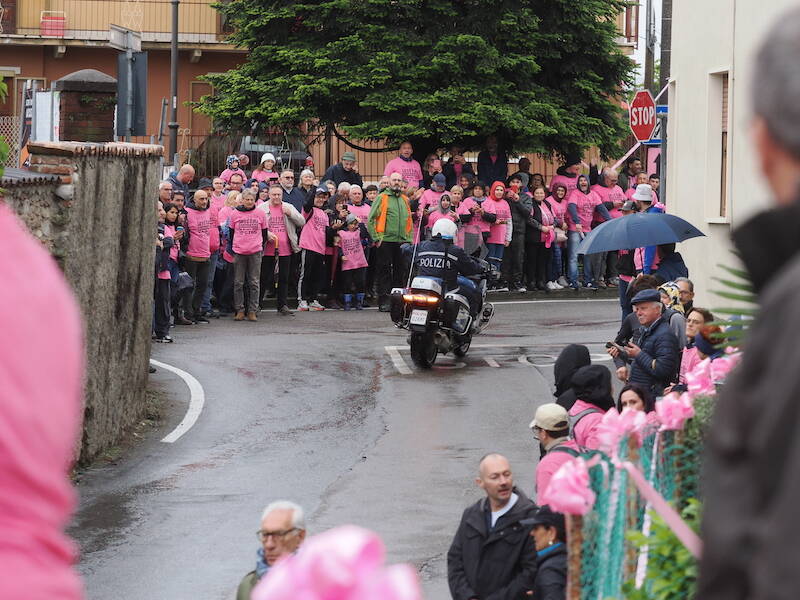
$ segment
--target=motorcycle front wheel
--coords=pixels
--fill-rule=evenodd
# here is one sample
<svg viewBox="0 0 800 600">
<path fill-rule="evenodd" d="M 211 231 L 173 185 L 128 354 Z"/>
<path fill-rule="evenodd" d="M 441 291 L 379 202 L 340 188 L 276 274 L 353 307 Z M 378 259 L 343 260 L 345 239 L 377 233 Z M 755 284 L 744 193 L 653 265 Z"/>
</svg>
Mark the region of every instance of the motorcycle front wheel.
<svg viewBox="0 0 800 600">
<path fill-rule="evenodd" d="M 414 333 L 411 335 L 410 346 L 411 357 L 414 364 L 418 367 L 424 369 L 430 369 L 435 361 L 438 354 L 438 348 L 434 341 L 433 334 L 427 333 Z"/>
<path fill-rule="evenodd" d="M 463 339 L 460 344 L 453 349 L 454 355 L 460 358 L 466 356 L 471 344 L 471 337 L 466 337 L 468 338 Z"/>
</svg>

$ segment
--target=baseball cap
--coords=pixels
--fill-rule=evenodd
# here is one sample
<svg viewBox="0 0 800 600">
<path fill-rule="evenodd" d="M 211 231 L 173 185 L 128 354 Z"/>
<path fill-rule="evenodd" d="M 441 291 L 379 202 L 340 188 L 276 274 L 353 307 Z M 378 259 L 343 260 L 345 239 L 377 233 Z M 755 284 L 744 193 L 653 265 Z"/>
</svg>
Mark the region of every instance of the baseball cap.
<svg viewBox="0 0 800 600">
<path fill-rule="evenodd" d="M 323 186 L 319 186 L 315 191 L 315 195 L 325 194 L 326 195 L 330 195 L 330 193 L 327 187 Z"/>
<path fill-rule="evenodd" d="M 357 216 L 353 214 L 348 214 L 346 218 L 346 224 L 349 224 L 357 221 Z"/>
<path fill-rule="evenodd" d="M 446 185 L 446 180 L 445 176 L 441 173 L 438 173 L 432 177 L 432 184 L 441 187 L 445 187 Z"/>
<path fill-rule="evenodd" d="M 626 200 L 623 204 L 623 206 L 619 209 L 622 211 L 636 212 L 636 205 L 634 201 L 632 200 Z"/>
<path fill-rule="evenodd" d="M 529 426 L 531 429 L 538 427 L 546 431 L 560 431 L 569 429 L 567 410 L 555 403 L 548 403 L 542 405 L 537 408 L 535 415 Z"/>
<path fill-rule="evenodd" d="M 211 188 L 213 188 L 213 184 L 211 179 L 207 178 L 201 178 L 198 185 L 198 189 Z"/>
</svg>

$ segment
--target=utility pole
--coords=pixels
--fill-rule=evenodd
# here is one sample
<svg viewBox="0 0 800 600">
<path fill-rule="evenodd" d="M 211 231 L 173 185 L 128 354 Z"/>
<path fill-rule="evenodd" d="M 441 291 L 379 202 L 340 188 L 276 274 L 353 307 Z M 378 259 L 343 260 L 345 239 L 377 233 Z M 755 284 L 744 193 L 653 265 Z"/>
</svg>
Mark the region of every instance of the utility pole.
<svg viewBox="0 0 800 600">
<path fill-rule="evenodd" d="M 662 0 L 661 29 L 661 36 L 660 76 L 659 87 L 662 89 L 666 87 L 670 79 L 671 57 L 671 31 L 673 0 Z M 661 178 L 660 196 L 666 200 L 667 196 L 667 142 L 667 132 L 668 116 L 662 120 L 662 140 L 660 152 L 660 162 L 659 167 Z M 664 97 L 664 104 L 670 105 L 669 91 L 667 90 Z"/>
<path fill-rule="evenodd" d="M 169 132 L 169 152 L 167 162 L 177 167 L 175 159 L 177 152 L 178 120 L 177 116 L 178 60 L 178 36 L 179 0 L 171 0 L 172 8 L 172 22 L 170 64 L 171 68 L 170 91 L 171 116 L 168 124 Z"/>
<path fill-rule="evenodd" d="M 645 48 L 644 83 L 643 88 L 650 90 L 654 95 L 658 92 L 654 88 L 654 82 L 655 60 L 654 55 L 656 38 L 655 33 L 655 27 L 652 0 L 647 0 L 646 5 L 646 25 Z"/>
</svg>

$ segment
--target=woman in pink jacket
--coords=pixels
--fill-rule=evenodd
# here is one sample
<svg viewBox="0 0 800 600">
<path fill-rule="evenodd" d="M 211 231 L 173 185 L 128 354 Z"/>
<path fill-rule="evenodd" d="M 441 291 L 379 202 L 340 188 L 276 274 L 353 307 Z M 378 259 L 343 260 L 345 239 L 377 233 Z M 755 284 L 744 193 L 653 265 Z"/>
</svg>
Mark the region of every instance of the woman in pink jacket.
<svg viewBox="0 0 800 600">
<path fill-rule="evenodd" d="M 569 411 L 572 436 L 576 443 L 583 449 L 593 450 L 599 448 L 599 440 L 597 434 L 598 426 L 602 420 L 603 414 L 615 405 L 612 389 L 611 373 L 607 367 L 600 365 L 591 365 L 580 368 L 572 377 L 572 388 L 577 399 Z"/>
</svg>

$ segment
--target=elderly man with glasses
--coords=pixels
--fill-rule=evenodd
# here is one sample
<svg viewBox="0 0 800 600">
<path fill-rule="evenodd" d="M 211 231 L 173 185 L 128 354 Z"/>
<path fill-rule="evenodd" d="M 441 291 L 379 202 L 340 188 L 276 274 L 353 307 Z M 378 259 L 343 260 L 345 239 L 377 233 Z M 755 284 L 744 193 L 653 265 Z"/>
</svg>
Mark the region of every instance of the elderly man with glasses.
<svg viewBox="0 0 800 600">
<path fill-rule="evenodd" d="M 257 552 L 256 568 L 243 577 L 237 591 L 236 600 L 250 600 L 252 591 L 261 579 L 278 560 L 295 552 L 305 539 L 306 534 L 304 514 L 303 509 L 298 505 L 289 501 L 277 501 L 268 505 L 262 514 L 261 527 L 256 533 L 261 545 Z"/>
<path fill-rule="evenodd" d="M 306 198 L 306 193 L 301 189 L 295 186 L 295 175 L 293 170 L 289 169 L 284 169 L 281 173 L 278 181 L 283 190 L 283 201 L 292 205 L 298 212 L 302 212 L 303 205 Z"/>
</svg>

